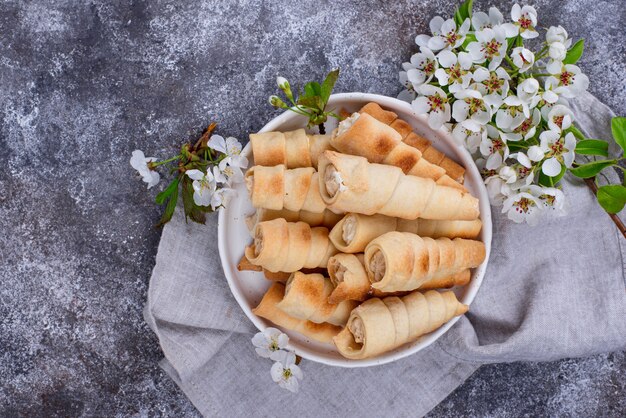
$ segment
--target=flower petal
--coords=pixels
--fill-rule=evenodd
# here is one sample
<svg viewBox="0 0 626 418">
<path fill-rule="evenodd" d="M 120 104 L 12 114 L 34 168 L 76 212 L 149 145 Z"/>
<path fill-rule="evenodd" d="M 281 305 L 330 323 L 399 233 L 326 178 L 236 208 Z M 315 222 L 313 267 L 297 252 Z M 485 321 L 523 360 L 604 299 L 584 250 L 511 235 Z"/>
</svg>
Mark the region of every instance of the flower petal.
<svg viewBox="0 0 626 418">
<path fill-rule="evenodd" d="M 542 172 L 546 175 L 552 177 L 557 176 L 561 171 L 561 165 L 557 159 L 553 157 L 548 159 L 543 163 L 542 168 Z"/>
</svg>

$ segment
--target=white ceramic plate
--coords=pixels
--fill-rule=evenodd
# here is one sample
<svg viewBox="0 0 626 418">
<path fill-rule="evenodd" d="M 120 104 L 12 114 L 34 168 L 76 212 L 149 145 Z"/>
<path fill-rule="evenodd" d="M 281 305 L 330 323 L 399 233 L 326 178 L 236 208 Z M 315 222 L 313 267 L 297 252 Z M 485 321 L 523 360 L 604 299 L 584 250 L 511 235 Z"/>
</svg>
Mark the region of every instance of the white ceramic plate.
<svg viewBox="0 0 626 418">
<path fill-rule="evenodd" d="M 472 279 L 468 285 L 454 289 L 459 299 L 466 304 L 471 304 L 481 284 L 489 257 L 492 233 L 492 225 L 490 209 L 487 193 L 475 164 L 467 151 L 456 145 L 450 135 L 442 129 L 436 132 L 429 128 L 425 117 L 415 114 L 408 103 L 392 98 L 378 95 L 361 93 L 344 93 L 332 95 L 329 101 L 329 107 L 336 109 L 342 108 L 350 112 L 356 111 L 369 102 L 376 102 L 384 108 L 392 111 L 411 124 L 417 133 L 431 140 L 435 147 L 462 164 L 466 168 L 465 186 L 472 194 L 480 199 L 480 209 L 483 226 L 480 238 L 486 245 L 486 258 L 482 265 L 472 272 Z M 252 309 L 257 306 L 271 283 L 265 279 L 261 272 L 241 272 L 237 270 L 237 264 L 243 255 L 244 247 L 251 242 L 251 237 L 245 223 L 245 218 L 254 211 L 244 185 L 240 183 L 237 188 L 239 195 L 228 203 L 227 208 L 219 212 L 218 235 L 220 256 L 225 275 L 233 295 L 245 313 L 260 331 L 269 326 L 275 326 L 268 321 L 253 314 Z M 311 340 L 295 332 L 284 330 L 290 337 L 290 348 L 303 358 L 330 365 L 345 367 L 362 367 L 388 363 L 415 353 L 430 345 L 449 329 L 458 319 L 458 317 L 451 320 L 435 331 L 397 349 L 374 358 L 361 360 L 349 360 L 341 356 L 332 344 L 324 344 Z M 304 127 L 307 122 L 305 118 L 290 111 L 286 111 L 265 125 L 259 132 L 292 130 Z M 243 155 L 250 159 L 250 166 L 253 165 L 250 143 L 243 150 Z M 333 118 L 326 123 L 327 132 L 331 132 L 337 125 Z"/>
</svg>

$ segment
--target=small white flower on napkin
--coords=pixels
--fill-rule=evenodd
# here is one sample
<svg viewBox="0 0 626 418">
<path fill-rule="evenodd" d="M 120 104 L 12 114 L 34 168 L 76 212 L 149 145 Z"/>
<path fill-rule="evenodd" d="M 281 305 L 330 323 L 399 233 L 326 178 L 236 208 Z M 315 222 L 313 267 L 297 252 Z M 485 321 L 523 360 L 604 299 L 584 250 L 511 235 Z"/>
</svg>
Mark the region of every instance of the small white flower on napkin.
<svg viewBox="0 0 626 418">
<path fill-rule="evenodd" d="M 294 353 L 283 351 L 278 351 L 278 360 L 272 367 L 270 372 L 273 380 L 281 387 L 295 393 L 299 390 L 299 380 L 303 379 L 303 374 L 300 368 L 295 364 L 296 358 Z"/>
<path fill-rule="evenodd" d="M 255 347 L 255 350 L 258 355 L 264 358 L 269 358 L 275 361 L 279 360 L 278 352 L 286 348 L 289 338 L 286 334 L 277 329 L 269 326 L 265 331 L 255 334 L 251 341 Z"/>
</svg>

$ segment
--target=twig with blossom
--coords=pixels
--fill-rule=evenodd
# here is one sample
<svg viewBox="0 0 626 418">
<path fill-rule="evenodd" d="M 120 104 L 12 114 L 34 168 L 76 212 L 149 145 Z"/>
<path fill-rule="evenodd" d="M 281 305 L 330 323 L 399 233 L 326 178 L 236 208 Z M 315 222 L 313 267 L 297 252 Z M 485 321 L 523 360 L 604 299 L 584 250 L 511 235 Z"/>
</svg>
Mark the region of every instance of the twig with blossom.
<svg viewBox="0 0 626 418">
<path fill-rule="evenodd" d="M 299 380 L 302 380 L 303 374 L 298 365 L 301 359 L 286 348 L 289 340 L 288 336 L 277 329 L 272 327 L 268 327 L 262 332 L 255 334 L 251 341 L 255 347 L 255 351 L 260 356 L 275 361 L 270 370 L 271 377 L 273 381 L 279 384 L 279 386 L 295 393 L 299 390 Z"/>
<path fill-rule="evenodd" d="M 166 188 L 156 196 L 155 200 L 158 205 L 166 204 L 165 210 L 157 226 L 161 226 L 170 221 L 176 208 L 179 196 L 182 195 L 183 207 L 186 219 L 190 219 L 195 222 L 206 223 L 206 214 L 222 208 L 226 203 L 236 192 L 231 186 L 235 183 L 243 180 L 242 168 L 246 168 L 248 164 L 247 159 L 241 155 L 242 146 L 235 138 L 229 137 L 225 139 L 212 133 L 218 125 L 212 122 L 197 140 L 183 145 L 179 154 L 160 162 L 155 157 L 146 157 L 142 151 L 138 150 L 133 151 L 130 162 L 132 167 L 139 172 L 144 182 L 148 183 L 148 188 L 153 187 L 159 183 L 161 177 L 156 169 L 165 169 L 174 177 Z"/>
</svg>

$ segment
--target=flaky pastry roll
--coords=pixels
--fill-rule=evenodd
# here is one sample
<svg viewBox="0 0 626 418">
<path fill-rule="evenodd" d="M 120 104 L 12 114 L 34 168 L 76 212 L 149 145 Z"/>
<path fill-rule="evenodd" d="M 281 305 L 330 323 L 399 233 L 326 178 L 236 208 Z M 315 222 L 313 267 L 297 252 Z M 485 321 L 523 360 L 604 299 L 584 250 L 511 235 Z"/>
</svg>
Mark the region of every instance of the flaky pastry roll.
<svg viewBox="0 0 626 418">
<path fill-rule="evenodd" d="M 277 306 L 281 310 L 293 317 L 318 323 L 328 322 L 335 325 L 344 326 L 352 310 L 356 307 L 358 303 L 354 301 L 343 301 L 337 304 L 329 303 L 328 298 L 334 288 L 330 280 L 319 274 L 305 274 L 301 272 L 294 272 L 287 282 L 283 299 Z"/>
<path fill-rule="evenodd" d="M 325 151 L 319 159 L 319 190 L 323 200 L 329 208 L 335 212 L 354 212 L 368 215 L 379 214 L 406 219 L 467 220 L 477 219 L 479 215 L 478 200 L 467 192 L 450 187 L 437 185 L 433 180 L 403 174 L 400 168 L 392 166 L 370 163 L 363 157 L 342 154 L 332 151 Z"/>
<path fill-rule="evenodd" d="M 304 129 L 299 129 L 294 131 L 282 132 L 276 131 L 252 134 L 249 135 L 252 147 L 255 164 L 261 166 L 270 166 L 283 165 L 289 168 L 312 167 L 317 167 L 318 156 L 324 151 L 332 148 L 330 144 L 330 135 L 317 135 L 307 134 Z"/>
<path fill-rule="evenodd" d="M 373 215 L 369 216 L 355 213 L 349 213 L 342 218 L 329 233 L 329 237 L 334 246 L 342 253 L 355 253 L 362 252 L 371 241 L 384 233 L 392 231 L 411 232 L 421 236 L 436 238 L 440 237 L 474 239 L 478 237 L 482 226 L 480 219 L 470 221 L 454 220 L 433 220 L 421 219 L 409 220 L 389 217 L 382 215 Z"/>
<path fill-rule="evenodd" d="M 420 288 L 426 281 L 452 276 L 465 270 L 479 266 L 485 258 L 486 254 L 485 247 L 482 242 L 457 238 L 453 240 L 446 238 L 434 239 L 420 236 L 410 233 L 393 231 L 382 235 L 374 240 L 366 247 L 364 255 L 366 271 L 373 288 L 385 292 L 408 291 Z"/>
<path fill-rule="evenodd" d="M 277 304 L 283 299 L 285 288 L 284 284 L 275 281 L 271 286 L 266 293 L 257 307 L 252 311 L 258 316 L 264 318 L 285 329 L 298 332 L 314 340 L 325 343 L 330 343 L 335 335 L 337 335 L 341 328 L 332 324 L 324 323 L 320 324 L 291 317 L 281 310 L 277 308 Z"/>
<path fill-rule="evenodd" d="M 305 211 L 317 213 L 322 213 L 327 208 L 320 196 L 316 170 L 311 167 L 305 168 L 287 169 L 282 165 L 272 167 L 254 166 L 246 172 L 245 179 L 247 188 L 254 207 L 275 210 Z"/>
<path fill-rule="evenodd" d="M 272 272 L 284 272 L 291 273 L 305 268 L 309 269 L 321 267 L 326 267 L 329 257 L 338 252 L 328 238 L 328 229 L 321 227 L 311 227 L 303 222 L 290 223 L 280 217 L 279 219 L 258 223 L 255 230 L 253 243 L 245 248 L 245 256 L 252 264 L 260 266 Z"/>
<path fill-rule="evenodd" d="M 320 213 L 317 213 L 305 211 L 292 211 L 284 209 L 280 210 L 275 210 L 259 208 L 251 215 L 246 218 L 246 223 L 252 235 L 257 223 L 274 219 L 283 218 L 288 222 L 296 222 L 301 221 L 306 223 L 313 227 L 318 226 L 323 226 L 330 229 L 342 219 L 343 215 L 335 213 L 327 209 Z"/>
<path fill-rule="evenodd" d="M 333 340 L 339 352 L 345 357 L 351 359 L 359 359 L 370 358 L 397 348 L 409 342 L 416 341 L 419 337 L 437 329 L 454 317 L 464 314 L 468 310 L 468 306 L 459 302 L 452 291 L 440 292 L 432 290 L 424 293 L 414 292 L 402 297 L 373 298 L 366 301 L 352 311 L 347 325 Z"/>
</svg>

